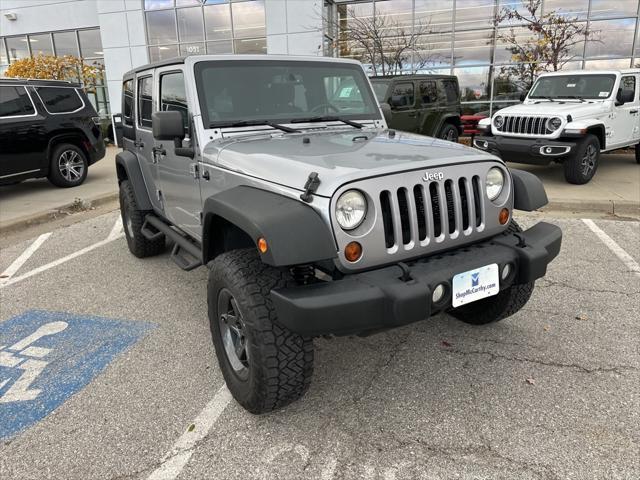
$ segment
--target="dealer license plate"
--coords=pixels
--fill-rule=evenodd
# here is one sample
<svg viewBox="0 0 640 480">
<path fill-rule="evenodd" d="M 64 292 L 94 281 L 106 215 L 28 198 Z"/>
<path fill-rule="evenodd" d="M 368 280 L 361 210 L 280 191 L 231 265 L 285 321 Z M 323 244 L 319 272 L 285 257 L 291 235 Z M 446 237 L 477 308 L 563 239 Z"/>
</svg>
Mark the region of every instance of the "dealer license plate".
<svg viewBox="0 0 640 480">
<path fill-rule="evenodd" d="M 495 295 L 499 293 L 499 270 L 497 264 L 492 264 L 454 275 L 452 285 L 452 304 L 454 308 L 485 298 Z"/>
</svg>

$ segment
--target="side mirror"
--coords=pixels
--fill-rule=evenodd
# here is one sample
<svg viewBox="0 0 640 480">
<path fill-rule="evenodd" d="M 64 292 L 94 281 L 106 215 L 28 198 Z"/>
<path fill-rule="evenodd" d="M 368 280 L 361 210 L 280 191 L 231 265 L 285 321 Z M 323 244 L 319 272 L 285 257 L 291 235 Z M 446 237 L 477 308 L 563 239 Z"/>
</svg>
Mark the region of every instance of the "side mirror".
<svg viewBox="0 0 640 480">
<path fill-rule="evenodd" d="M 396 95 L 391 97 L 391 101 L 390 103 L 392 107 L 399 107 L 406 106 L 407 102 L 406 97 L 402 95 Z"/>
<path fill-rule="evenodd" d="M 380 106 L 381 109 L 386 122 L 387 122 L 388 125 L 391 121 L 392 115 L 391 106 L 387 103 L 381 103 Z"/>
<path fill-rule="evenodd" d="M 153 137 L 157 140 L 164 140 L 175 141 L 176 144 L 184 139 L 186 135 L 183 118 L 182 114 L 178 111 L 161 111 L 152 113 L 152 125 Z"/>
<path fill-rule="evenodd" d="M 621 87 L 618 91 L 616 98 L 616 105 L 622 105 L 626 103 L 630 103 L 634 101 L 634 96 L 635 92 L 632 90 L 623 90 Z"/>
</svg>

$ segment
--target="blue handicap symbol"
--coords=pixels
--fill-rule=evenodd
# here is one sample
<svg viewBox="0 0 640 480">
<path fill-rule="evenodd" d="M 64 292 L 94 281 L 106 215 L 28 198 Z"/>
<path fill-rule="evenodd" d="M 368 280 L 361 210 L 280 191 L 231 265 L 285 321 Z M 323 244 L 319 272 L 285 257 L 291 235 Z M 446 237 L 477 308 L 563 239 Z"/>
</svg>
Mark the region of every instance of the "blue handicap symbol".
<svg viewBox="0 0 640 480">
<path fill-rule="evenodd" d="M 56 312 L 33 310 L 0 323 L 0 439 L 6 439 L 38 422 L 62 404 L 71 396 L 86 386 L 119 354 L 137 342 L 150 328 L 154 328 L 156 324 L 145 322 L 138 322 Z"/>
<path fill-rule="evenodd" d="M 472 287 L 475 287 L 479 285 L 479 277 L 480 273 L 478 272 L 471 274 L 472 283 Z"/>
</svg>

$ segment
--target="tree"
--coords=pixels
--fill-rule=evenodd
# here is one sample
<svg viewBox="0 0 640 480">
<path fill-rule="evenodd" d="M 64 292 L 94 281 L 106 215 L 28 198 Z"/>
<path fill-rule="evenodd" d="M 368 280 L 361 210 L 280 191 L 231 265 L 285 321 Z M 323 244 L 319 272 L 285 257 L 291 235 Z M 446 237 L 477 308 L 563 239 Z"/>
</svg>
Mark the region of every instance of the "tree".
<svg viewBox="0 0 640 480">
<path fill-rule="evenodd" d="M 338 48 L 341 57 L 352 57 L 372 67 L 373 74 L 392 75 L 403 73 L 415 73 L 431 63 L 437 62 L 440 56 L 432 53 L 432 46 L 427 43 L 428 35 L 431 31 L 429 23 L 420 21 L 413 25 L 407 25 L 390 16 L 381 14 L 362 16 L 358 16 L 355 10 L 344 5 L 339 5 L 337 19 L 325 18 L 324 22 L 328 30 L 334 32 L 336 40 L 332 46 Z"/>
<path fill-rule="evenodd" d="M 95 91 L 95 85 L 103 79 L 104 70 L 101 64 L 88 65 L 83 59 L 69 55 L 60 57 L 48 55 L 39 55 L 32 58 L 25 58 L 12 61 L 5 73 L 5 77 L 39 79 L 62 80 L 77 82 L 82 84 L 86 91 Z"/>
<path fill-rule="evenodd" d="M 593 38 L 593 33 L 586 23 L 580 23 L 577 17 L 568 17 L 555 11 L 542 14 L 541 9 L 542 0 L 522 0 L 523 10 L 510 6 L 504 7 L 495 15 L 494 24 L 497 29 L 496 41 L 506 45 L 506 49 L 511 53 L 511 60 L 513 64 L 500 68 L 501 75 L 510 78 L 523 90 L 528 90 L 537 76 L 543 72 L 560 70 L 565 64 L 575 58 L 571 54 L 573 48 L 580 44 Z M 514 21 L 524 26 L 531 34 L 529 38 L 523 40 L 519 38 L 514 28 L 504 29 L 497 28 L 506 22 L 510 23 Z"/>
</svg>

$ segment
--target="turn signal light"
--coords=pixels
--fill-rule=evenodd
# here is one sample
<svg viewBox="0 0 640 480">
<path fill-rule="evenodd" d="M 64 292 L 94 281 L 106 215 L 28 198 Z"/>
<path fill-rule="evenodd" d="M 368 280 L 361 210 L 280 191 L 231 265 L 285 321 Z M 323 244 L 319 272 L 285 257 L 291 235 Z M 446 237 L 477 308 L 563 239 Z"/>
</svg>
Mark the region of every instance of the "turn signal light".
<svg viewBox="0 0 640 480">
<path fill-rule="evenodd" d="M 499 214 L 499 222 L 501 225 L 505 225 L 508 221 L 510 216 L 509 211 L 507 208 L 502 208 Z"/>
<path fill-rule="evenodd" d="M 259 250 L 262 254 L 266 253 L 268 249 L 268 245 L 266 239 L 262 237 L 261 236 L 258 240 L 257 245 Z"/>
<path fill-rule="evenodd" d="M 362 247 L 360 243 L 353 241 L 346 245 L 344 253 L 346 259 L 350 262 L 355 262 L 361 258 L 362 254 Z"/>
</svg>

